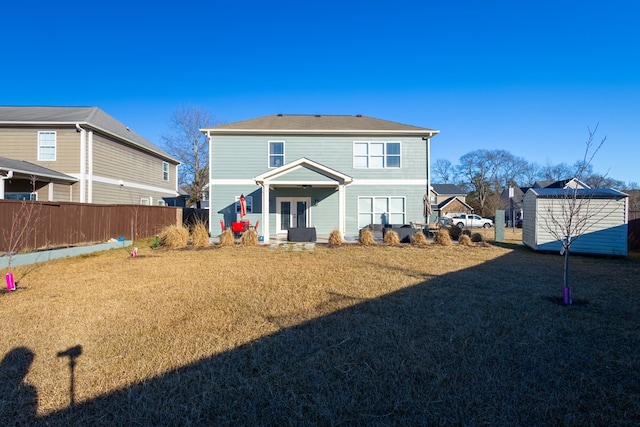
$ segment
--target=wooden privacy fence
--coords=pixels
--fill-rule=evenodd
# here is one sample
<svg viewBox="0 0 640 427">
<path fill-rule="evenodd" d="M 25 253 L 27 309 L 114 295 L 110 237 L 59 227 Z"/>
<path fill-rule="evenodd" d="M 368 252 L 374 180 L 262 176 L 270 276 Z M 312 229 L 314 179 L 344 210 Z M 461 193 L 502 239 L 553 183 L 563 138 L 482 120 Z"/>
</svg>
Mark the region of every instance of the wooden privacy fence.
<svg viewBox="0 0 640 427">
<path fill-rule="evenodd" d="M 629 210 L 628 235 L 628 249 L 631 251 L 640 251 L 640 210 Z"/>
<path fill-rule="evenodd" d="M 165 227 L 171 225 L 180 225 L 182 221 L 182 209 L 174 207 L 131 205 L 106 205 L 65 202 L 50 202 L 28 201 L 0 200 L 0 252 L 14 252 L 87 243 L 104 242 L 111 238 L 124 237 L 128 239 L 152 237 Z"/>
</svg>

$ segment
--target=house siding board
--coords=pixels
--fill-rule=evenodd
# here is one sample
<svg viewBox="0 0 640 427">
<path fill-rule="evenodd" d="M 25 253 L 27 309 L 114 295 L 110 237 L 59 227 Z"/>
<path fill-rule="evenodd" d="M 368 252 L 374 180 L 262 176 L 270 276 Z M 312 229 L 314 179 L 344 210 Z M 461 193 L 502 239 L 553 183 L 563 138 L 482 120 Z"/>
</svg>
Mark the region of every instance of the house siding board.
<svg viewBox="0 0 640 427">
<path fill-rule="evenodd" d="M 285 164 L 304 157 L 356 178 L 377 179 L 383 174 L 385 179 L 407 179 L 417 176 L 426 177 L 426 144 L 419 137 L 394 137 L 315 136 L 277 135 L 251 136 L 239 136 L 215 135 L 211 148 L 212 165 L 211 170 L 213 179 L 229 179 L 260 175 L 268 170 L 268 141 L 285 141 Z M 402 153 L 402 168 L 373 169 L 353 168 L 353 141 L 373 141 L 400 142 Z"/>
<path fill-rule="evenodd" d="M 80 166 L 79 148 L 80 144 L 80 135 L 73 129 L 65 128 L 58 126 L 45 126 L 36 128 L 2 128 L 2 132 L 0 132 L 0 152 L 2 156 L 25 161 L 68 174 L 79 172 Z M 38 161 L 38 131 L 56 131 L 56 161 Z"/>
</svg>

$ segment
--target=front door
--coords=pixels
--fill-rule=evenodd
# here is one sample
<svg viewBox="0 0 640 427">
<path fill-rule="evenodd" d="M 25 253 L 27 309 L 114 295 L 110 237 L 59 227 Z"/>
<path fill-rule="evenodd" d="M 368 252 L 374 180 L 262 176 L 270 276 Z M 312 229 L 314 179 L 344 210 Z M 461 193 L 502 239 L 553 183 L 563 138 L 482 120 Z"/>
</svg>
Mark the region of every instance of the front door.
<svg viewBox="0 0 640 427">
<path fill-rule="evenodd" d="M 289 228 L 307 227 L 309 223 L 309 214 L 310 198 L 277 198 L 276 222 L 277 226 L 276 233 L 286 233 Z"/>
</svg>

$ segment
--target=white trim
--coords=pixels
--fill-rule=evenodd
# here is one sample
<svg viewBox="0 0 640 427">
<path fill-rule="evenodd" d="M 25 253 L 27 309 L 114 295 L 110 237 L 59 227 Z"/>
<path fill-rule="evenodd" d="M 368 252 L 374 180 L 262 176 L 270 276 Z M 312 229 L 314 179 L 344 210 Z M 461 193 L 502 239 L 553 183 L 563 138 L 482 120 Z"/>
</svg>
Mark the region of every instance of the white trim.
<svg viewBox="0 0 640 427">
<path fill-rule="evenodd" d="M 49 131 L 43 130 L 45 131 L 37 131 L 37 160 L 40 161 L 44 162 L 55 161 L 57 160 L 57 131 Z M 41 134 L 53 134 L 54 136 L 54 146 L 53 144 L 54 152 L 53 159 L 45 159 L 41 158 L 41 154 L 40 137 Z"/>
<path fill-rule="evenodd" d="M 286 144 L 284 140 L 268 140 L 267 143 L 267 167 L 270 169 L 275 169 L 284 166 L 286 163 L 286 152 L 285 154 L 286 148 Z M 272 156 L 270 148 L 272 143 L 282 143 L 282 149 L 283 153 L 281 154 L 273 154 L 273 156 L 282 156 L 282 165 L 278 166 L 271 166 L 271 158 Z"/>
<path fill-rule="evenodd" d="M 278 168 L 272 169 L 264 173 L 253 178 L 256 183 L 261 184 L 266 181 L 276 179 L 279 175 L 284 175 L 299 168 L 300 166 L 318 170 L 329 176 L 336 181 L 336 186 L 339 181 L 344 181 L 345 184 L 350 184 L 353 180 L 353 178 L 343 173 L 315 162 L 304 157 L 303 157 L 292 162 L 286 164 Z"/>
<path fill-rule="evenodd" d="M 305 226 L 308 227 L 311 223 L 311 197 L 276 197 L 276 211 L 275 215 L 276 225 L 276 234 L 281 234 L 287 232 L 287 230 L 283 230 L 280 228 L 281 220 L 281 202 L 286 201 L 291 202 L 292 208 L 294 207 L 297 202 L 306 202 L 306 221 Z M 293 211 L 289 214 L 293 213 Z"/>
<path fill-rule="evenodd" d="M 402 169 L 402 141 L 370 140 L 354 140 L 352 143 L 352 165 L 353 169 Z M 367 144 L 367 152 L 366 156 L 367 160 L 367 166 L 356 166 L 356 157 L 355 148 L 356 144 Z M 379 144 L 383 145 L 383 151 L 382 155 L 372 155 L 370 152 L 370 148 L 371 144 Z M 387 152 L 387 144 L 400 144 L 400 154 L 393 154 L 389 155 Z M 382 157 L 383 161 L 383 166 L 377 167 L 370 166 L 370 160 L 373 156 L 377 158 Z M 387 160 L 389 156 L 395 157 L 399 157 L 399 167 L 391 166 L 387 166 Z M 362 155 L 358 155 L 359 158 L 366 157 Z"/>
<path fill-rule="evenodd" d="M 166 193 L 168 195 L 175 196 L 177 195 L 175 191 L 171 189 L 142 184 L 111 178 L 98 176 L 94 176 L 93 179 L 96 182 L 117 186 L 121 186 L 138 189 L 162 193 Z M 78 174 L 70 174 L 68 175 L 77 178 Z"/>
<path fill-rule="evenodd" d="M 83 204 L 86 200 L 86 172 L 87 152 L 86 145 L 87 135 L 86 129 L 80 128 L 80 172 L 79 176 L 80 184 L 80 188 L 79 201 Z"/>
<path fill-rule="evenodd" d="M 88 194 L 87 199 L 88 203 L 92 203 L 93 189 L 93 131 L 89 129 L 88 133 L 87 144 L 87 159 L 88 163 L 87 180 L 87 188 Z"/>
<path fill-rule="evenodd" d="M 419 185 L 424 187 L 427 183 L 427 179 L 384 179 L 386 180 L 378 179 L 354 179 L 352 186 L 383 186 L 406 185 Z"/>
<path fill-rule="evenodd" d="M 241 134 L 262 135 L 267 134 L 276 135 L 280 134 L 309 135 L 341 134 L 342 135 L 368 135 L 372 136 L 383 135 L 392 135 L 399 136 L 403 135 L 410 136 L 423 136 L 428 135 L 431 137 L 439 133 L 439 130 L 430 130 L 426 129 L 416 130 L 358 130 L 350 129 L 338 130 L 302 129 L 221 129 L 210 128 L 208 129 L 200 129 L 201 132 L 206 132 L 209 137 L 213 137 L 213 135 L 236 134 Z"/>
</svg>

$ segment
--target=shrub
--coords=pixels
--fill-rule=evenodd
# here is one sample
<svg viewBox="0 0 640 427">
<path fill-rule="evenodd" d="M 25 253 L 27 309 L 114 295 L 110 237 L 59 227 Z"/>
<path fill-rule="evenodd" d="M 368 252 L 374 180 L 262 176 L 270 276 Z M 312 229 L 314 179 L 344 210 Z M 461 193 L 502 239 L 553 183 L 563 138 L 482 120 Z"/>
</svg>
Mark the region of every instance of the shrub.
<svg viewBox="0 0 640 427">
<path fill-rule="evenodd" d="M 452 243 L 450 235 L 448 229 L 442 228 L 444 229 L 440 229 L 435 235 L 434 238 L 434 242 L 440 245 L 445 246 L 450 246 Z"/>
<path fill-rule="evenodd" d="M 373 235 L 372 230 L 366 227 L 360 230 L 359 239 L 359 243 L 362 245 L 371 245 L 375 244 L 375 241 Z"/>
<path fill-rule="evenodd" d="M 206 226 L 203 221 L 199 221 L 194 224 L 191 233 L 191 239 L 193 246 L 201 247 L 209 245 L 209 234 L 208 230 Z"/>
<path fill-rule="evenodd" d="M 233 246 L 235 241 L 233 232 L 230 228 L 226 228 L 222 233 L 220 236 L 219 242 L 221 246 Z"/>
<path fill-rule="evenodd" d="M 389 229 L 385 232 L 383 240 L 384 243 L 389 245 L 396 246 L 400 244 L 400 241 L 399 236 L 397 232 Z"/>
<path fill-rule="evenodd" d="M 471 239 L 467 234 L 463 234 L 459 237 L 459 241 L 458 239 L 460 245 L 468 246 L 472 246 L 472 244 L 473 244 Z"/>
<path fill-rule="evenodd" d="M 412 244 L 416 245 L 420 245 L 420 246 L 429 244 L 428 243 L 428 241 L 426 237 L 422 231 L 418 230 L 413 236 L 412 240 Z"/>
<path fill-rule="evenodd" d="M 241 241 L 242 245 L 247 246 L 257 246 L 258 242 L 258 232 L 253 229 L 249 229 L 242 234 Z"/>
<path fill-rule="evenodd" d="M 471 231 L 468 229 L 463 229 L 462 232 L 463 235 L 467 235 L 467 236 L 471 237 Z"/>
<path fill-rule="evenodd" d="M 474 233 L 471 237 L 471 241 L 476 243 L 483 242 L 484 240 L 483 235 L 479 233 Z"/>
<path fill-rule="evenodd" d="M 184 227 L 182 225 L 178 226 L 173 225 L 165 227 L 160 233 L 159 236 L 160 237 L 159 242 L 160 245 L 172 248 L 176 248 L 185 247 L 187 244 L 189 236 L 189 231 Z"/>
<path fill-rule="evenodd" d="M 459 238 L 462 233 L 462 229 L 454 225 L 452 226 L 447 227 L 448 233 L 450 238 L 454 240 L 459 240 Z"/>
<path fill-rule="evenodd" d="M 330 234 L 328 240 L 328 245 L 332 247 L 338 246 L 342 245 L 343 241 L 341 233 L 337 230 L 333 230 Z"/>
</svg>

